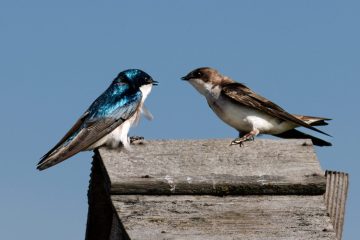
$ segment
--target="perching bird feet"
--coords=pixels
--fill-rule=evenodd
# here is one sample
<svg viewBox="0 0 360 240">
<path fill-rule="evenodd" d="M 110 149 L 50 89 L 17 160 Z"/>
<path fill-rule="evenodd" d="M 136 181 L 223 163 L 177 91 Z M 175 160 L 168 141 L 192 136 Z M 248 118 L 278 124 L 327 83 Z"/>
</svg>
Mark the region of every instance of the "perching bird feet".
<svg viewBox="0 0 360 240">
<path fill-rule="evenodd" d="M 134 144 L 138 141 L 144 140 L 144 137 L 140 136 L 131 136 L 130 139 L 130 144 Z"/>
<path fill-rule="evenodd" d="M 249 141 L 254 141 L 254 136 L 252 136 L 248 137 L 244 136 L 245 137 L 237 138 L 231 142 L 230 146 L 235 145 L 240 145 L 238 146 L 242 147 L 244 142 Z"/>
<path fill-rule="evenodd" d="M 239 135 L 239 137 L 232 141 L 230 145 L 230 146 L 235 145 L 240 145 L 238 146 L 242 147 L 244 142 L 249 141 L 253 141 L 255 140 L 255 136 L 258 135 L 259 131 L 258 130 L 254 130 L 250 132 L 244 135 L 243 136 L 240 132 Z"/>
</svg>

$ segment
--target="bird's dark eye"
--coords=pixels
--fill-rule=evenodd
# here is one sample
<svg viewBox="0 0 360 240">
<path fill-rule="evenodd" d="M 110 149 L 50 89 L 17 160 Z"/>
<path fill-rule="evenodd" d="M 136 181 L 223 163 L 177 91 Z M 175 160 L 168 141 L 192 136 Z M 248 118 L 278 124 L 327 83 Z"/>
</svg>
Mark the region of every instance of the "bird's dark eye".
<svg viewBox="0 0 360 240">
<path fill-rule="evenodd" d="M 195 74 L 196 77 L 202 77 L 203 74 L 201 73 L 203 72 L 197 71 Z"/>
</svg>

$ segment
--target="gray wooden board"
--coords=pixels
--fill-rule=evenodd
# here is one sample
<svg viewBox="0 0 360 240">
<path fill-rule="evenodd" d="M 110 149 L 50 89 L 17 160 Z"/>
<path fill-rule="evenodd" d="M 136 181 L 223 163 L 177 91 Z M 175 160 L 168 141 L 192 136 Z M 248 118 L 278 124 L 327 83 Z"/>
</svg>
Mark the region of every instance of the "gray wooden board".
<svg viewBox="0 0 360 240">
<path fill-rule="evenodd" d="M 187 239 L 198 240 L 222 240 L 239 239 L 254 240 L 265 239 L 269 240 L 282 239 L 298 239 L 309 240 L 330 239 L 335 240 L 336 236 L 326 209 L 323 196 L 298 196 L 294 195 L 284 196 L 227 196 L 223 197 L 213 196 L 194 196 L 184 195 L 162 196 L 136 195 L 116 195 L 111 197 L 114 206 L 125 229 L 131 240 L 183 240 Z"/>
<path fill-rule="evenodd" d="M 332 171 L 327 171 L 326 173 L 327 181 L 325 198 L 325 202 L 335 230 L 336 231 L 338 240 L 342 240 L 342 235 L 345 213 L 345 208 L 348 190 L 349 181 L 349 177 L 347 173 Z"/>
<path fill-rule="evenodd" d="M 257 139 L 253 142 L 246 142 L 243 147 L 235 146 L 229 146 L 231 139 L 211 139 L 209 140 L 157 140 L 145 141 L 141 144 L 133 146 L 130 152 L 123 150 L 112 150 L 101 148 L 99 153 L 110 181 L 110 193 L 115 194 L 197 194 L 224 195 L 271 194 L 306 194 L 313 195 L 325 193 L 326 179 L 317 159 L 312 144 L 310 140 L 266 140 Z"/>
</svg>

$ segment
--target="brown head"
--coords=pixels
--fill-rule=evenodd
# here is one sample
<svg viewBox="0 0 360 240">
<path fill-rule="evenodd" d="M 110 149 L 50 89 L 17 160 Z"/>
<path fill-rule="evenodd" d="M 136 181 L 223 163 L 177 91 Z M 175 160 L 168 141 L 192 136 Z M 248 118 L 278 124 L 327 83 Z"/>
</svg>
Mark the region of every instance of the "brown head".
<svg viewBox="0 0 360 240">
<path fill-rule="evenodd" d="M 214 90 L 217 86 L 233 82 L 233 80 L 232 80 L 227 77 L 223 76 L 216 70 L 212 68 L 208 67 L 202 67 L 194 70 L 189 73 L 185 76 L 180 79 L 187 81 L 192 85 L 203 95 L 205 95 L 210 92 Z"/>
<path fill-rule="evenodd" d="M 216 70 L 212 68 L 208 67 L 200 67 L 202 68 L 198 68 L 192 71 L 185 76 L 180 79 L 188 81 L 192 79 L 200 79 L 205 82 L 209 82 L 210 81 L 214 84 L 220 83 L 223 76 Z"/>
</svg>

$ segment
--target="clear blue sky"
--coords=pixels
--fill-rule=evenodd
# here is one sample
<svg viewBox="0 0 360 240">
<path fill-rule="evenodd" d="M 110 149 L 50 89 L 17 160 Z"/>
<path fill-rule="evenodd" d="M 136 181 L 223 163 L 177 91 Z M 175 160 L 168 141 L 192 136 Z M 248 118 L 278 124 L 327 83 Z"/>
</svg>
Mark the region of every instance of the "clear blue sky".
<svg viewBox="0 0 360 240">
<path fill-rule="evenodd" d="M 1 117 L 0 220 L 0 239 L 84 239 L 87 212 L 87 193 L 92 152 L 82 153 L 55 167 L 43 172 L 36 171 L 35 166 L 41 156 L 55 144 L 96 97 L 106 88 L 117 73 L 128 68 L 142 68 L 160 82 L 148 99 L 147 105 L 156 118 L 151 123 L 145 119 L 131 133 L 153 139 L 162 138 L 230 138 L 236 136 L 236 132 L 216 118 L 200 95 L 189 85 L 179 79 L 195 67 L 210 66 L 245 84 L 294 113 L 332 117 L 331 125 L 322 129 L 333 135 L 333 147 L 316 149 L 323 168 L 348 172 L 351 177 L 350 193 L 347 206 L 344 239 L 358 239 L 360 190 L 359 128 L 360 50 L 360 6 L 359 1 L 308 0 L 300 1 L 212 1 L 208 0 L 196 1 L 100 1 L 68 0 L 58 1 L 40 0 L 24 1 L 2 0 L 0 4 L 0 101 L 2 112 Z"/>
</svg>

